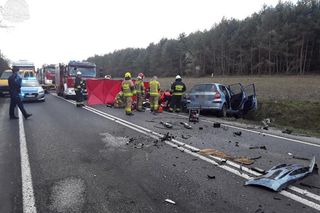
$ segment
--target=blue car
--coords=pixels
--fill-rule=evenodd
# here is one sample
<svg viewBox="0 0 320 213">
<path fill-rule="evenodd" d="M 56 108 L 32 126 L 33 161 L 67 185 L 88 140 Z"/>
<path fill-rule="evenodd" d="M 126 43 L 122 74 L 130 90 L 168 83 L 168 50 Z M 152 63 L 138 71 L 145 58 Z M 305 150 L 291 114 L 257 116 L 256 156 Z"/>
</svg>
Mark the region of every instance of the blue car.
<svg viewBox="0 0 320 213">
<path fill-rule="evenodd" d="M 44 102 L 45 100 L 45 93 L 43 89 L 39 83 L 35 78 L 31 78 L 27 79 L 22 79 L 21 92 L 20 94 L 22 101 L 40 101 Z"/>
<path fill-rule="evenodd" d="M 257 110 L 257 100 L 256 96 L 255 87 L 253 83 L 245 87 L 239 83 L 226 86 L 222 84 L 216 83 L 208 83 L 206 84 L 198 84 L 193 87 L 190 92 L 186 97 L 187 101 L 187 109 L 191 109 L 210 110 L 217 112 L 219 116 L 223 117 L 227 115 L 231 115 L 240 116 L 246 114 L 250 111 L 254 111 Z"/>
</svg>

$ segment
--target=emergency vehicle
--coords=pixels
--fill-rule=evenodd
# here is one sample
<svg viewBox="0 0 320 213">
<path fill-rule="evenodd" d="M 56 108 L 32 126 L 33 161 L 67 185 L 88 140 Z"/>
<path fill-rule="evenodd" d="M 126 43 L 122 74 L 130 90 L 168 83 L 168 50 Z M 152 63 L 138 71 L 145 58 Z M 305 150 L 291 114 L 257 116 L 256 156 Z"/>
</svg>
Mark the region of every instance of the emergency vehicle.
<svg viewBox="0 0 320 213">
<path fill-rule="evenodd" d="M 36 77 L 35 67 L 34 63 L 26 60 L 20 60 L 14 63 L 11 65 L 19 68 L 19 75 L 23 78 L 32 78 Z"/>
<path fill-rule="evenodd" d="M 38 80 L 42 86 L 46 91 L 50 89 L 54 89 L 55 87 L 55 73 L 59 71 L 59 66 L 56 64 L 51 64 L 49 65 L 43 65 L 42 68 L 38 69 L 37 76 Z"/>
<path fill-rule="evenodd" d="M 74 98 L 76 94 L 75 93 L 74 86 L 76 74 L 79 70 L 82 74 L 82 78 L 83 80 L 94 79 L 96 78 L 96 65 L 93 63 L 88 62 L 70 61 L 67 65 L 59 64 L 59 68 L 55 73 L 55 81 L 56 93 L 60 96 L 62 96 L 66 98 Z M 86 88 L 84 91 L 84 95 L 86 98 L 87 94 Z"/>
</svg>

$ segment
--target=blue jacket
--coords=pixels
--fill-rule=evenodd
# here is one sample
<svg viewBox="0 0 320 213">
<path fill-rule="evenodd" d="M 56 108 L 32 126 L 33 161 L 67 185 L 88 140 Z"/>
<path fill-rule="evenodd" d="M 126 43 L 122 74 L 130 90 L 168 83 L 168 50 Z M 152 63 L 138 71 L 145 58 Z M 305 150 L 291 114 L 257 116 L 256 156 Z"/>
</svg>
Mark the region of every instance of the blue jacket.
<svg viewBox="0 0 320 213">
<path fill-rule="evenodd" d="M 12 96 L 19 96 L 19 95 L 21 91 L 21 87 L 22 79 L 17 73 L 13 73 L 8 79 L 8 82 L 10 94 Z"/>
</svg>

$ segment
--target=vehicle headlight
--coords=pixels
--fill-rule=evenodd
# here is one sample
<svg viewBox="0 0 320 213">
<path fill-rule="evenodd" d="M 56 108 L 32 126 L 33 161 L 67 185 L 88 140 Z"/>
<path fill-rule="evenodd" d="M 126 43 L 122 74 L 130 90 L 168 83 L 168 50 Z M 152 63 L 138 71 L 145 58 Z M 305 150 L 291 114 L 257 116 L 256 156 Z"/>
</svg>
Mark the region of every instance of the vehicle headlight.
<svg viewBox="0 0 320 213">
<path fill-rule="evenodd" d="M 40 94 L 44 94 L 44 90 L 43 89 L 39 89 L 38 92 Z"/>
</svg>

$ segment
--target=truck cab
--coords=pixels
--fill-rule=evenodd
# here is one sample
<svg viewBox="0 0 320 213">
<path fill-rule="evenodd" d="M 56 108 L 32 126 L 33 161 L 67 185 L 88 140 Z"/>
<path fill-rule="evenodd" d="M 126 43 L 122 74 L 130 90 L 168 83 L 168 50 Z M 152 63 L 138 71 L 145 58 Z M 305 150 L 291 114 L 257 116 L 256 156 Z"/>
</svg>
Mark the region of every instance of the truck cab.
<svg viewBox="0 0 320 213">
<path fill-rule="evenodd" d="M 56 91 L 59 96 L 62 96 L 66 98 L 74 98 L 76 94 L 75 93 L 74 86 L 76 74 L 79 70 L 82 74 L 82 79 L 86 80 L 89 79 L 95 79 L 96 77 L 96 65 L 92 63 L 88 62 L 71 61 L 66 65 L 60 64 L 58 69 L 55 73 L 55 81 Z M 84 96 L 88 95 L 87 94 L 86 88 L 84 91 Z"/>
</svg>

